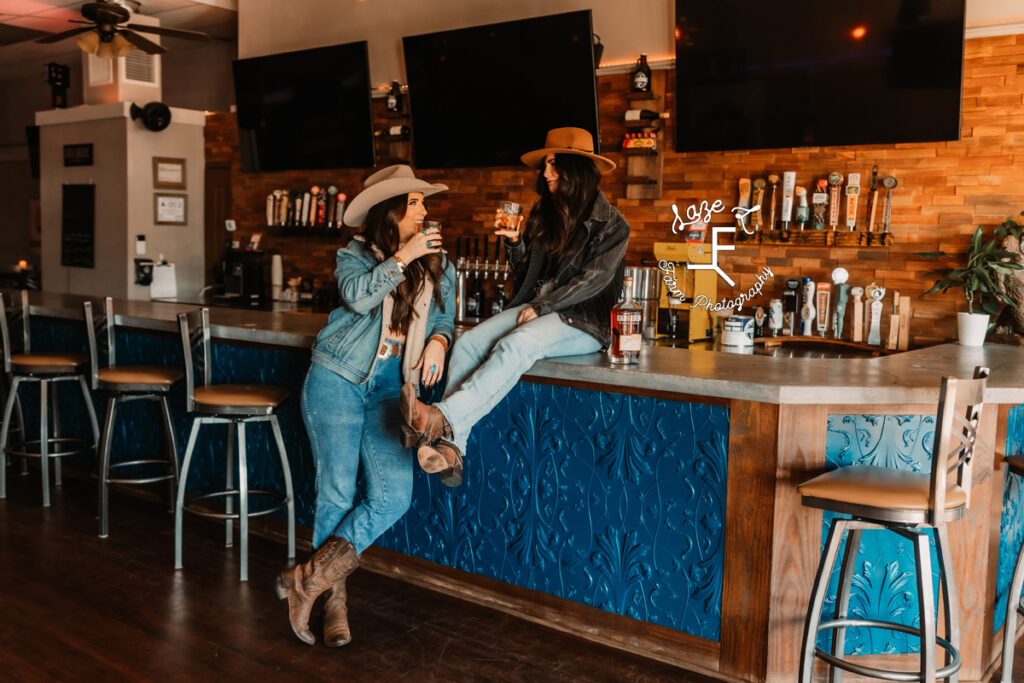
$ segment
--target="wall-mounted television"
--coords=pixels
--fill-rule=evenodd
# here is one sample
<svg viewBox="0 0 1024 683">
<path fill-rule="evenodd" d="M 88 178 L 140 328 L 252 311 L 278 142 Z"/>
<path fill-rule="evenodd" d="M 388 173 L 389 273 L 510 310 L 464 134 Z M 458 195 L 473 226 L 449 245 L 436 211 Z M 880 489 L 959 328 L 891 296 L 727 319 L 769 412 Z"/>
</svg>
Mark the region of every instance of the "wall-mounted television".
<svg viewBox="0 0 1024 683">
<path fill-rule="evenodd" d="M 572 125 L 589 130 L 599 145 L 598 119 L 591 12 L 587 10 L 402 38 L 412 119 L 414 158 L 420 168 L 447 168 L 519 165 L 519 155 L 542 146 L 548 129 Z"/>
<path fill-rule="evenodd" d="M 676 149 L 680 152 L 955 140 L 959 138 L 963 60 L 965 0 L 861 0 L 824 6 L 816 0 L 790 0 L 784 3 L 753 3 L 746 0 L 676 0 Z"/>
<path fill-rule="evenodd" d="M 375 165 L 367 41 L 237 60 L 233 63 L 242 164 L 245 171 L 267 171 L 369 167 Z"/>
</svg>

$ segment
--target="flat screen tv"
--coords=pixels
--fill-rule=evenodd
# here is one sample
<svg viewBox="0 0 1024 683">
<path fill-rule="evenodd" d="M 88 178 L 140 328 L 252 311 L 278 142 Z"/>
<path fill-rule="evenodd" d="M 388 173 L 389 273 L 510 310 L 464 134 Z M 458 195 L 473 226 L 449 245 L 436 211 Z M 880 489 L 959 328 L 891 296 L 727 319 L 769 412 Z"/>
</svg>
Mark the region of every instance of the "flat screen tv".
<svg viewBox="0 0 1024 683">
<path fill-rule="evenodd" d="M 245 171 L 267 171 L 369 167 L 374 165 L 373 129 L 368 61 L 367 41 L 238 60 L 233 63 L 242 164 Z"/>
<path fill-rule="evenodd" d="M 423 169 L 519 165 L 519 155 L 542 146 L 548 129 L 572 125 L 589 130 L 598 145 L 599 135 L 591 12 L 586 10 L 403 38 L 416 164 Z"/>
<path fill-rule="evenodd" d="M 680 152 L 955 140 L 959 138 L 964 35 L 964 0 L 862 0 L 824 5 L 816 0 L 790 0 L 784 3 L 756 3 L 745 0 L 676 0 L 676 149 Z"/>
</svg>

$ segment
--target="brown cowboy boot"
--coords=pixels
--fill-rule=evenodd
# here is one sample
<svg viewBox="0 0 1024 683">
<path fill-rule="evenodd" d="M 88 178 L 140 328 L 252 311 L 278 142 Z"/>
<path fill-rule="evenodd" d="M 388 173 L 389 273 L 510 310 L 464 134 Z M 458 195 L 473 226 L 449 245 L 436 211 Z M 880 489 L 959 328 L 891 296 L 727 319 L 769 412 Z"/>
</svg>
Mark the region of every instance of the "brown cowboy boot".
<svg viewBox="0 0 1024 683">
<path fill-rule="evenodd" d="M 307 562 L 285 570 L 276 578 L 275 589 L 279 599 L 287 599 L 289 604 L 289 618 L 293 632 L 300 640 L 310 645 L 315 644 L 315 639 L 308 626 L 309 616 L 315 600 L 323 593 L 333 587 L 338 581 L 352 572 L 358 564 L 358 557 L 353 546 L 343 538 L 332 536 L 320 546 Z"/>
<path fill-rule="evenodd" d="M 426 405 L 417 399 L 415 386 L 412 382 L 408 382 L 402 386 L 400 397 L 400 406 L 403 419 L 405 423 L 402 427 L 402 445 L 407 448 L 428 444 L 442 438 L 453 439 L 451 428 L 443 413 L 436 407 Z"/>
<path fill-rule="evenodd" d="M 449 487 L 456 487 L 461 485 L 463 464 L 462 454 L 457 446 L 450 442 L 442 439 L 434 447 L 429 444 L 421 446 L 418 450 L 417 455 L 420 466 L 426 473 L 439 473 L 439 478 L 442 484 Z"/>
<path fill-rule="evenodd" d="M 331 595 L 325 604 L 323 627 L 325 644 L 330 647 L 340 647 L 351 641 L 351 635 L 347 615 L 347 595 L 346 582 L 348 573 L 335 583 Z M 357 567 L 353 566 L 352 571 Z"/>
</svg>

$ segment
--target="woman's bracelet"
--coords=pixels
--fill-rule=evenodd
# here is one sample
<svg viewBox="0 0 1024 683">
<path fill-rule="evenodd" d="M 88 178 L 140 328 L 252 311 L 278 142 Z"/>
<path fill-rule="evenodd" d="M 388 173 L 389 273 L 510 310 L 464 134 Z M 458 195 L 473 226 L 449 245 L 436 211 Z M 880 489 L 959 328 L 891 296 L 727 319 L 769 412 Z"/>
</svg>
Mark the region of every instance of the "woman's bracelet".
<svg viewBox="0 0 1024 683">
<path fill-rule="evenodd" d="M 397 254 L 392 256 L 393 259 L 396 263 L 399 269 L 399 272 L 404 274 L 404 271 L 407 266 L 401 258 Z"/>
<path fill-rule="evenodd" d="M 444 336 L 440 335 L 434 335 L 429 338 L 428 342 L 434 340 L 439 341 L 443 347 L 445 352 L 447 352 L 449 345 L 448 340 Z"/>
</svg>

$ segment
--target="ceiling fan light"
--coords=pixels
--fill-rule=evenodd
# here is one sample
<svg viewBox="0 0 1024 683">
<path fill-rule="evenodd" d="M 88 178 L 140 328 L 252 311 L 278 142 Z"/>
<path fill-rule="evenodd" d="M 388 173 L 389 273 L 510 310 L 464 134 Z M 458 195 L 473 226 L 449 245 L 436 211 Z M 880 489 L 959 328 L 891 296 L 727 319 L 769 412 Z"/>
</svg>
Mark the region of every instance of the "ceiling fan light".
<svg viewBox="0 0 1024 683">
<path fill-rule="evenodd" d="M 99 34 L 95 30 L 82 33 L 77 39 L 76 43 L 81 50 L 87 54 L 94 54 L 99 46 L 100 40 Z"/>
<path fill-rule="evenodd" d="M 132 44 L 119 33 L 112 38 L 112 44 L 116 52 L 117 57 L 124 57 L 131 53 L 135 46 Z"/>
<path fill-rule="evenodd" d="M 101 42 L 97 50 L 96 55 L 98 58 L 105 59 L 113 59 L 117 57 L 117 53 L 112 43 L 110 42 Z"/>
</svg>

